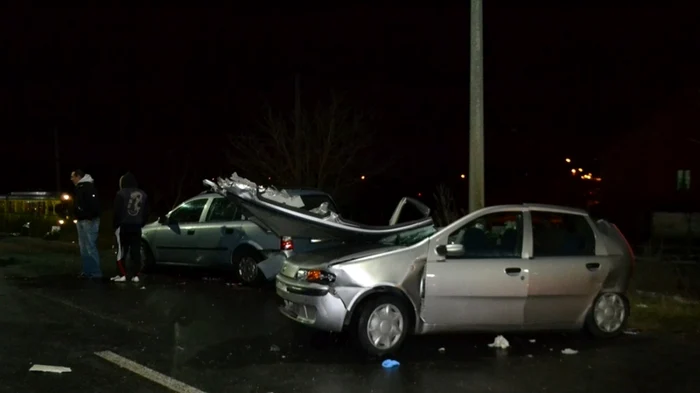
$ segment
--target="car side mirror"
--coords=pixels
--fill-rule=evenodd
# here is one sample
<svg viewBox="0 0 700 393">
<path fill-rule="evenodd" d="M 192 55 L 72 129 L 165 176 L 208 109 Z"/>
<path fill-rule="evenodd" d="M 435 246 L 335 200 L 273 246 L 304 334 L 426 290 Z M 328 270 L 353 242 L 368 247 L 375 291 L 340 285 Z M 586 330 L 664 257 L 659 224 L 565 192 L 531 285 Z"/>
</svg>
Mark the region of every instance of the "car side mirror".
<svg viewBox="0 0 700 393">
<path fill-rule="evenodd" d="M 451 257 L 461 257 L 465 255 L 464 245 L 460 244 L 450 244 L 444 247 L 446 247 L 446 256 Z"/>
<path fill-rule="evenodd" d="M 158 223 L 159 223 L 164 225 L 168 223 L 168 217 L 164 215 L 163 215 L 158 218 Z"/>
</svg>

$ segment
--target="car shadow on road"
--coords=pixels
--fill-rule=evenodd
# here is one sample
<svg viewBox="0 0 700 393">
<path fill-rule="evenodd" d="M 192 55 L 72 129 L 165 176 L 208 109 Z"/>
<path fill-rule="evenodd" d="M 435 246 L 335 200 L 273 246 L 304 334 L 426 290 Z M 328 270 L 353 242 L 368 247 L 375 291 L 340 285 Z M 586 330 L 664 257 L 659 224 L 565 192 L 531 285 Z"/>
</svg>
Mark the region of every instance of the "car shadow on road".
<svg viewBox="0 0 700 393">
<path fill-rule="evenodd" d="M 644 335 L 634 336 L 624 336 L 613 339 L 597 340 L 582 334 L 562 333 L 540 334 L 504 334 L 510 345 L 507 349 L 492 348 L 488 345 L 494 341 L 496 334 L 454 334 L 409 337 L 400 351 L 392 356 L 387 356 L 380 358 L 369 356 L 356 345 L 349 333 L 333 334 L 320 332 L 291 325 L 282 337 L 262 336 L 228 340 L 209 347 L 203 348 L 187 362 L 188 366 L 210 368 L 214 367 L 229 368 L 244 367 L 251 364 L 306 363 L 323 365 L 332 364 L 374 364 L 386 358 L 398 359 L 402 362 L 431 364 L 445 362 L 456 362 L 465 363 L 487 359 L 519 358 L 530 357 L 560 357 L 564 348 L 580 352 L 602 351 L 609 347 L 635 345 L 649 337 Z"/>
</svg>

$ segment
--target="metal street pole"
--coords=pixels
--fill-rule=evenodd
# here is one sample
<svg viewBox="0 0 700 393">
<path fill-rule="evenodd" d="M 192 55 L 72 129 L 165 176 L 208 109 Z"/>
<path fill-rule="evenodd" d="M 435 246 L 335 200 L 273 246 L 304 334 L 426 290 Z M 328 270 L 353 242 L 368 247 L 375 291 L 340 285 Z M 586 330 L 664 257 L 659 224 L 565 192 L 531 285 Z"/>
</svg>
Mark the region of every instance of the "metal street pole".
<svg viewBox="0 0 700 393">
<path fill-rule="evenodd" d="M 470 125 L 469 152 L 469 211 L 472 212 L 485 206 L 484 173 L 484 123 L 483 100 L 483 53 L 482 49 L 483 43 L 482 0 L 471 0 L 470 23 Z"/>
</svg>

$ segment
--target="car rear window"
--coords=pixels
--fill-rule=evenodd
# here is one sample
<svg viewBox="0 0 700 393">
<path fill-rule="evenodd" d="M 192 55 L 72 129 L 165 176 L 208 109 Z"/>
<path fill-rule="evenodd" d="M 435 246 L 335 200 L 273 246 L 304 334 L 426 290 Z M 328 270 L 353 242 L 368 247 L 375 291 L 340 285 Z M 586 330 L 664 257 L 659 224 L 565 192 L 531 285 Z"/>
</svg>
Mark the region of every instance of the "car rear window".
<svg viewBox="0 0 700 393">
<path fill-rule="evenodd" d="M 327 195 L 319 194 L 314 195 L 304 195 L 300 196 L 304 204 L 304 210 L 311 210 L 316 208 L 320 206 L 323 202 L 328 202 L 329 210 L 337 213 L 337 209 L 332 199 Z"/>
</svg>

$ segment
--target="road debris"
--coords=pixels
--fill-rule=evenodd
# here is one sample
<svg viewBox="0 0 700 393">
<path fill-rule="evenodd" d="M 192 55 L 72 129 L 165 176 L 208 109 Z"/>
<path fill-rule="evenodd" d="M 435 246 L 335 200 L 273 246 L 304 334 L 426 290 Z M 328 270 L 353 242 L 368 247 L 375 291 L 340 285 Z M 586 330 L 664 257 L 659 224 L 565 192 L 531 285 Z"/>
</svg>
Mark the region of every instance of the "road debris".
<svg viewBox="0 0 700 393">
<path fill-rule="evenodd" d="M 636 304 L 635 307 L 642 308 L 648 308 L 648 305 L 640 303 L 641 304 Z"/>
<path fill-rule="evenodd" d="M 392 359 L 387 359 L 382 362 L 382 367 L 387 368 L 394 368 L 399 366 L 401 364 L 397 361 Z"/>
<path fill-rule="evenodd" d="M 35 364 L 28 370 L 30 371 L 41 372 L 58 373 L 60 374 L 65 372 L 69 372 L 73 371 L 69 367 L 55 366 L 47 365 Z"/>
<path fill-rule="evenodd" d="M 444 354 L 446 351 L 447 350 L 443 347 L 442 347 L 438 349 L 438 352 L 442 354 Z"/>
<path fill-rule="evenodd" d="M 493 348 L 494 347 L 502 349 L 505 349 L 509 347 L 509 342 L 502 335 L 498 335 L 494 340 L 494 342 L 490 344 L 488 344 L 488 346 Z"/>
<path fill-rule="evenodd" d="M 636 335 L 640 333 L 640 331 L 639 329 L 629 328 L 624 330 L 623 333 L 629 335 Z"/>
<path fill-rule="evenodd" d="M 535 343 L 536 341 L 536 339 L 530 339 L 529 342 L 531 343 Z"/>
<path fill-rule="evenodd" d="M 566 348 L 562 350 L 561 353 L 567 355 L 573 355 L 579 353 L 577 352 L 579 351 L 568 348 Z"/>
</svg>

